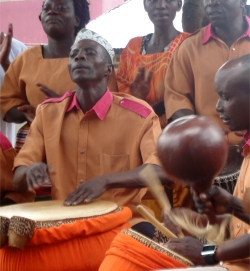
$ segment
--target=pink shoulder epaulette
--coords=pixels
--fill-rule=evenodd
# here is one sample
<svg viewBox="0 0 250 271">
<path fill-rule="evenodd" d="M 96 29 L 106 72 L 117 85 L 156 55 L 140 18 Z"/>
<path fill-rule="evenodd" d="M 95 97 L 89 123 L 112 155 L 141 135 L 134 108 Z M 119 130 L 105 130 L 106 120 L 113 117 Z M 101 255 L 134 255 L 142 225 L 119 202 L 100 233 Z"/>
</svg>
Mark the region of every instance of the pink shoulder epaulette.
<svg viewBox="0 0 250 271">
<path fill-rule="evenodd" d="M 59 97 L 53 98 L 49 98 L 47 99 L 43 102 L 41 104 L 51 103 L 60 102 L 64 100 L 65 98 L 69 97 L 74 93 L 71 91 L 67 91 L 64 95 Z"/>
<path fill-rule="evenodd" d="M 10 142 L 6 136 L 2 133 L 0 131 L 0 145 L 3 151 L 7 150 L 8 149 L 13 148 Z"/>
<path fill-rule="evenodd" d="M 151 109 L 140 103 L 129 99 L 123 98 L 123 99 L 119 101 L 119 105 L 122 107 L 132 111 L 136 113 L 145 118 L 147 118 L 150 114 L 152 111 Z"/>
</svg>

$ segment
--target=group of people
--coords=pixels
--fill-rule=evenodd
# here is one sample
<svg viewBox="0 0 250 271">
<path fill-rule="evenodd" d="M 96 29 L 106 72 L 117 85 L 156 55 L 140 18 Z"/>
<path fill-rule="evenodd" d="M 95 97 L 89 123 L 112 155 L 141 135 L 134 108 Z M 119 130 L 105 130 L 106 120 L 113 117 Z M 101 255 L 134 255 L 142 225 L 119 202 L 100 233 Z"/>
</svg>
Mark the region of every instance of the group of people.
<svg viewBox="0 0 250 271">
<path fill-rule="evenodd" d="M 85 28 L 90 18 L 88 0 L 45 0 L 39 18 L 48 37 L 48 44 L 27 49 L 10 64 L 8 59 L 12 38 L 12 26 L 10 25 L 7 35 L 2 38 L 0 50 L 1 64 L 6 71 L 0 93 L 0 102 L 3 121 L 14 123 L 26 123 L 20 132 L 18 141 L 20 150 L 16 157 L 7 139 L 1 133 L 2 162 L 6 153 L 11 153 L 11 158 L 5 164 L 1 164 L 1 181 L 1 205 L 29 202 L 49 187 L 49 193 L 53 200 L 58 199 L 64 200 L 64 205 L 76 205 L 96 199 L 113 201 L 122 206 L 129 206 L 133 218 L 129 221 L 132 228 L 150 238 L 154 238 L 158 233 L 154 226 L 138 213 L 136 206 L 140 204 L 147 191 L 146 185 L 140 177 L 139 172 L 148 164 L 152 165 L 163 185 L 174 187 L 173 200 L 173 207 L 181 207 L 192 208 L 194 202 L 198 211 L 209 216 L 229 212 L 233 214 L 234 240 L 228 246 L 226 243 L 211 251 L 210 258 L 201 256 L 203 245 L 200 241 L 190 237 L 169 240 L 165 246 L 192 260 L 195 265 L 214 265 L 222 261 L 240 260 L 229 264 L 229 270 L 249 270 L 249 259 L 241 260 L 249 255 L 249 214 L 246 214 L 241 201 L 249 181 L 249 125 L 250 19 L 242 14 L 247 0 L 204 0 L 204 9 L 211 24 L 193 33 L 180 33 L 173 27 L 173 19 L 182 6 L 182 0 L 143 0 L 145 10 L 154 25 L 154 33 L 132 39 L 123 51 L 116 74 L 113 65 L 114 51 L 108 41 L 96 33 Z M 242 139 L 233 132 L 247 130 L 244 136 L 246 143 L 243 148 L 245 157 L 233 196 L 217 187 L 213 187 L 204 194 L 193 197 L 188 188 L 172 182 L 166 176 L 157 157 L 156 144 L 163 128 L 171 121 L 190 114 L 204 115 L 211 119 L 224 130 L 228 127 L 231 132 L 227 134 L 229 144 L 238 144 Z"/>
</svg>

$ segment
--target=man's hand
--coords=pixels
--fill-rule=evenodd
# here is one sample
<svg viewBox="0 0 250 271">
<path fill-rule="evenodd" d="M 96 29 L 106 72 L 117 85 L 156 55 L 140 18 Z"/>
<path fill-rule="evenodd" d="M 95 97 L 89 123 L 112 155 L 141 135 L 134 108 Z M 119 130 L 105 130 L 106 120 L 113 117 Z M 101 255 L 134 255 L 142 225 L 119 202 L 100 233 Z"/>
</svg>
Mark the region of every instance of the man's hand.
<svg viewBox="0 0 250 271">
<path fill-rule="evenodd" d="M 36 85 L 46 96 L 46 98 L 56 98 L 61 96 L 59 95 L 53 91 L 49 89 L 49 88 L 44 85 L 40 83 L 36 83 Z"/>
<path fill-rule="evenodd" d="M 233 196 L 224 189 L 221 188 L 217 186 L 212 186 L 212 188 L 197 196 L 194 195 L 193 197 L 195 204 L 196 207 L 199 213 L 204 214 L 206 214 L 209 218 L 211 215 L 212 209 L 214 213 L 214 214 L 218 215 L 232 212 L 232 208 L 230 205 L 231 200 Z"/>
<path fill-rule="evenodd" d="M 17 108 L 19 111 L 24 113 L 25 117 L 29 124 L 31 124 L 33 121 L 35 117 L 36 113 L 36 108 L 28 104 L 24 105 L 22 105 L 17 107 Z"/>
<path fill-rule="evenodd" d="M 5 37 L 4 32 L 0 32 L 0 63 L 2 66 L 5 72 L 6 72 L 10 64 L 9 58 L 9 54 L 11 49 L 11 43 L 13 35 L 13 28 L 12 24 L 9 24 L 8 28 L 8 32 Z"/>
<path fill-rule="evenodd" d="M 34 163 L 30 166 L 28 168 L 26 175 L 26 179 L 28 187 L 28 190 L 32 190 L 41 186 L 42 184 L 50 182 L 50 179 L 48 173 L 54 173 L 54 171 L 47 166 L 47 164 L 40 162 L 38 163 Z"/>
<path fill-rule="evenodd" d="M 130 88 L 132 95 L 143 100 L 145 100 L 150 90 L 150 84 L 153 73 L 152 71 L 148 71 L 146 75 L 146 71 L 145 67 L 141 66 L 139 68 L 138 66 L 138 71 L 135 77 L 133 82 L 130 86 Z"/>
<path fill-rule="evenodd" d="M 64 201 L 64 205 L 68 206 L 73 205 L 77 205 L 84 201 L 85 202 L 90 202 L 91 200 L 100 196 L 106 191 L 106 182 L 103 176 L 101 176 L 89 180 L 85 183 L 81 185 Z"/>
<path fill-rule="evenodd" d="M 164 246 L 173 251 L 188 259 L 195 265 L 199 265 L 203 266 L 206 265 L 206 264 L 202 255 L 201 256 L 201 252 L 203 249 L 203 244 L 198 240 L 192 237 L 185 237 L 183 238 L 171 238 Z"/>
</svg>

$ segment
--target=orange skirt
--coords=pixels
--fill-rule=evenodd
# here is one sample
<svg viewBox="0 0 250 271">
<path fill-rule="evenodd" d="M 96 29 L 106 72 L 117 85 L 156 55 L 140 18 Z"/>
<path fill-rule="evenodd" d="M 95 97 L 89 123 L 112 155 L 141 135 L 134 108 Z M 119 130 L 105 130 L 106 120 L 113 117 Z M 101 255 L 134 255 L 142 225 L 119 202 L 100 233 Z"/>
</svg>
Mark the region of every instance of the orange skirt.
<svg viewBox="0 0 250 271">
<path fill-rule="evenodd" d="M 100 266 L 99 271 L 144 271 L 160 269 L 165 268 L 176 268 L 185 267 L 193 265 L 190 261 L 169 250 L 155 242 L 136 232 L 132 230 L 124 230 L 116 236 L 112 243 L 110 248 L 107 252 L 104 260 Z"/>
<path fill-rule="evenodd" d="M 34 235 L 26 247 L 22 250 L 10 247 L 6 244 L 0 251 L 0 270 L 5 271 L 81 271 L 94 271 L 98 269 L 105 256 L 105 253 L 109 248 L 112 241 L 119 231 L 125 228 L 130 228 L 128 222 L 132 216 L 130 209 L 124 206 L 122 210 L 101 216 L 85 219 L 81 219 L 69 224 L 65 224 L 55 227 L 35 229 Z"/>
</svg>

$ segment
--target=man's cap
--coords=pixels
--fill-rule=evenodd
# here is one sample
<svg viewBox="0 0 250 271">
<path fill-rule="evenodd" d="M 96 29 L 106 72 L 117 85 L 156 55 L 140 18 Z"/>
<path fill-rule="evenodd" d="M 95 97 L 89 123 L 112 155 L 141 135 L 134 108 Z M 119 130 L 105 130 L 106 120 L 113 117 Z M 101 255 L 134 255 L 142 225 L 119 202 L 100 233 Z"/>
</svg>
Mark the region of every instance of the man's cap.
<svg viewBox="0 0 250 271">
<path fill-rule="evenodd" d="M 108 41 L 104 38 L 95 32 L 91 30 L 89 30 L 85 28 L 84 28 L 80 30 L 77 35 L 75 41 L 73 45 L 74 45 L 81 40 L 83 40 L 87 39 L 92 40 L 98 43 L 104 47 L 110 56 L 112 62 L 112 64 L 114 59 L 115 53 L 112 47 Z"/>
</svg>

